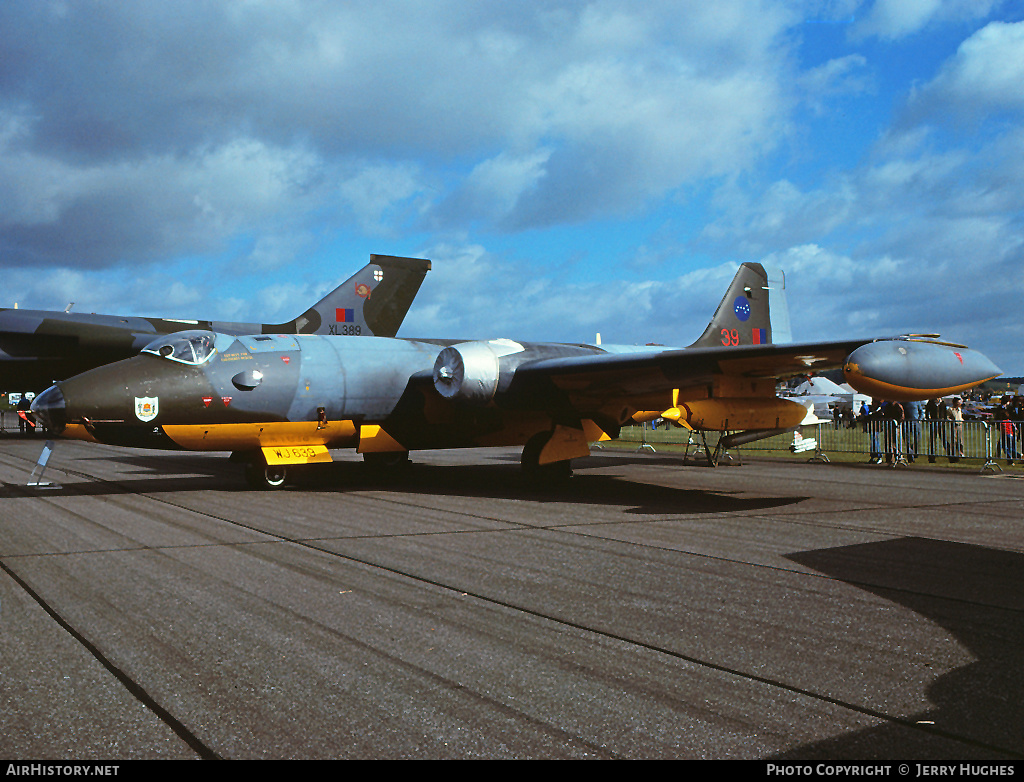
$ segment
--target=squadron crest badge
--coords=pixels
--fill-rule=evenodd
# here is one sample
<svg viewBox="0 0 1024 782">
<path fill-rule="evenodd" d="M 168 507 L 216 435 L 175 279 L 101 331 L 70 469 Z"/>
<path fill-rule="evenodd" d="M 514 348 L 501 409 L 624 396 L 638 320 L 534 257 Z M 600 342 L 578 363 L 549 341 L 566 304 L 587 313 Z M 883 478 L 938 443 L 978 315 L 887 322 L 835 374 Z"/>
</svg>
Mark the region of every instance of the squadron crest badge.
<svg viewBox="0 0 1024 782">
<path fill-rule="evenodd" d="M 143 422 L 148 422 L 154 419 L 158 415 L 159 409 L 159 397 L 135 397 L 135 413 L 138 419 Z"/>
</svg>

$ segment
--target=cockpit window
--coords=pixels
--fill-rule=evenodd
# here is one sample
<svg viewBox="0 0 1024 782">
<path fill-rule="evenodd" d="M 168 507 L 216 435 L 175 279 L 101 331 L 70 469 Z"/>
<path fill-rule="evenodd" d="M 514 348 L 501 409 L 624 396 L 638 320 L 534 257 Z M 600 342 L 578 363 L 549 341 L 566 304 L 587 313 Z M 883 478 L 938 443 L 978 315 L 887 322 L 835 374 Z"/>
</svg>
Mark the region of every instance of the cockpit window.
<svg viewBox="0 0 1024 782">
<path fill-rule="evenodd" d="M 142 352 L 148 353 L 190 365 L 198 365 L 207 361 L 216 351 L 216 336 L 213 332 L 199 331 L 192 331 L 168 335 L 155 340 L 145 347 Z"/>
</svg>

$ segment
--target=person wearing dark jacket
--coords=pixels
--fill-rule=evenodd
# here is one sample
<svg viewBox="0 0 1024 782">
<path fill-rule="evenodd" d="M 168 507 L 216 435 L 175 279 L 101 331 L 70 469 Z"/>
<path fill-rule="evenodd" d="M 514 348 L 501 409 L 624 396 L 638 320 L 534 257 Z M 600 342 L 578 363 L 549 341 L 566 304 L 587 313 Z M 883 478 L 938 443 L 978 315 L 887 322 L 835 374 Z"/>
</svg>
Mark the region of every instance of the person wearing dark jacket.
<svg viewBox="0 0 1024 782">
<path fill-rule="evenodd" d="M 870 408 L 865 404 L 862 408 L 862 419 L 865 432 L 869 434 L 870 442 L 870 454 L 869 463 L 873 464 L 882 462 L 882 455 L 879 436 L 883 423 L 882 407 L 885 401 L 879 400 Z"/>
<path fill-rule="evenodd" d="M 31 400 L 23 396 L 16 406 L 18 416 L 19 432 L 23 434 L 30 432 L 30 426 L 27 415 L 31 408 Z"/>
<path fill-rule="evenodd" d="M 885 425 L 886 464 L 895 464 L 903 460 L 902 456 L 901 437 L 902 425 L 905 419 L 905 412 L 902 404 L 897 401 L 893 400 L 886 402 L 883 408 L 883 417 Z"/>
</svg>

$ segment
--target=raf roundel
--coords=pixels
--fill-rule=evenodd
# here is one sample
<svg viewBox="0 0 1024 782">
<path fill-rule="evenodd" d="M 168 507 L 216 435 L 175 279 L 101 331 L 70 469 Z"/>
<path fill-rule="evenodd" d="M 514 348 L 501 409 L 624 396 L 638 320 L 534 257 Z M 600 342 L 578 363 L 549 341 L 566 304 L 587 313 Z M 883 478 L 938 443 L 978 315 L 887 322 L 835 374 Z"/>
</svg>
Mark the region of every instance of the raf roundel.
<svg viewBox="0 0 1024 782">
<path fill-rule="evenodd" d="M 740 296 L 735 299 L 734 306 L 734 311 L 738 319 L 743 322 L 747 321 L 749 318 L 751 313 L 749 300 L 744 296 Z"/>
</svg>

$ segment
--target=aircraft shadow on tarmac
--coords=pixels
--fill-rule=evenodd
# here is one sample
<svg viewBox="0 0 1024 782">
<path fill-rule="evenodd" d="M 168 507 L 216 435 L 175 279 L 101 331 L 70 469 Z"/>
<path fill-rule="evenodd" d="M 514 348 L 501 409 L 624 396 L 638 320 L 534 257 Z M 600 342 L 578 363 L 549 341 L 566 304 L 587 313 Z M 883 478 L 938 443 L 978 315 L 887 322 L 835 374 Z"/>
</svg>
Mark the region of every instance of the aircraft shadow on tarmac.
<svg viewBox="0 0 1024 782">
<path fill-rule="evenodd" d="M 639 482 L 618 476 L 577 471 L 567 482 L 549 484 L 533 482 L 524 477 L 519 466 L 499 457 L 480 464 L 438 465 L 415 463 L 403 468 L 371 469 L 360 460 L 308 466 L 292 485 L 281 490 L 335 492 L 392 490 L 403 494 L 557 502 L 626 508 L 624 513 L 642 515 L 688 514 L 724 514 L 762 511 L 805 501 L 805 496 L 751 497 L 725 491 L 692 490 Z M 231 463 L 222 456 L 162 454 L 155 456 L 144 455 L 104 456 L 103 460 L 135 468 L 110 480 L 81 481 L 49 491 L 48 497 L 59 494 L 99 496 L 121 494 L 211 490 L 255 493 L 243 482 L 241 465 Z M 616 460 L 603 459 L 594 466 L 613 467 Z M 631 462 L 627 458 L 619 467 Z M 50 479 L 59 482 L 59 475 Z"/>
<path fill-rule="evenodd" d="M 976 658 L 974 662 L 940 676 L 924 693 L 935 707 L 923 714 L 901 715 L 913 728 L 894 723 L 800 747 L 776 759 L 929 758 L 1007 759 L 1024 757 L 1024 624 L 1024 555 L 967 544 L 920 538 L 904 538 L 787 555 L 789 559 L 910 609 L 943 628 Z M 884 701 L 886 693 L 878 692 L 877 701 Z"/>
</svg>

